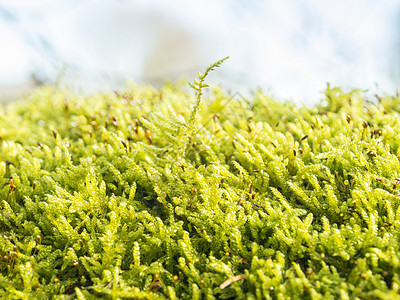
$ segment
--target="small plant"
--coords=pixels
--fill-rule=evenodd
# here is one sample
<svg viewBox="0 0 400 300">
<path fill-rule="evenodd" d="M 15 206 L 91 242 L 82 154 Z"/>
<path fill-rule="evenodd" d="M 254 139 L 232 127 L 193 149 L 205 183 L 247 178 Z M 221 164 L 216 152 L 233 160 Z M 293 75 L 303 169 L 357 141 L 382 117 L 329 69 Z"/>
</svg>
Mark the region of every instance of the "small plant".
<svg viewBox="0 0 400 300">
<path fill-rule="evenodd" d="M 191 86 L 197 91 L 195 96 L 178 86 L 169 84 L 157 90 L 148 86 L 133 86 L 125 91 L 84 97 L 49 87 L 40 88 L 24 101 L 1 108 L 0 121 L 0 209 L 0 299 L 314 299 L 399 299 L 400 285 L 400 205 L 399 96 L 377 97 L 377 101 L 367 101 L 358 90 L 346 94 L 338 88 L 328 87 L 320 104 L 312 108 L 298 107 L 290 103 L 277 102 L 259 91 L 250 99 L 236 99 L 214 86 L 208 96 L 203 94 L 207 74 L 222 63 L 224 59 L 212 65 Z"/>
</svg>

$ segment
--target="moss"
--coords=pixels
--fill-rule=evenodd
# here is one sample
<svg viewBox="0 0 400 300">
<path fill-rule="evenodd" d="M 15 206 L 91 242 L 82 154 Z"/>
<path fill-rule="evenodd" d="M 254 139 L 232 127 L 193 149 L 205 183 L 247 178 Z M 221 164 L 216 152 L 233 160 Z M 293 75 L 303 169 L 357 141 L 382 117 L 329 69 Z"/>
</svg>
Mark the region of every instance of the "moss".
<svg viewBox="0 0 400 300">
<path fill-rule="evenodd" d="M 238 99 L 216 88 L 202 97 L 205 75 L 192 85 L 197 91 L 197 99 L 183 88 L 169 84 L 157 90 L 147 86 L 133 86 L 125 92 L 82 96 L 48 87 L 42 87 L 22 102 L 4 107 L 0 115 L 0 175 L 1 179 L 0 254 L 0 299 L 99 299 L 214 299 L 399 299 L 400 279 L 400 209 L 399 202 L 400 166 L 399 161 L 400 97 L 379 97 L 376 102 L 367 101 L 358 90 L 346 94 L 338 88 L 328 87 L 320 104 L 312 108 L 298 107 L 290 103 L 277 102 L 258 91 L 249 99 Z"/>
</svg>

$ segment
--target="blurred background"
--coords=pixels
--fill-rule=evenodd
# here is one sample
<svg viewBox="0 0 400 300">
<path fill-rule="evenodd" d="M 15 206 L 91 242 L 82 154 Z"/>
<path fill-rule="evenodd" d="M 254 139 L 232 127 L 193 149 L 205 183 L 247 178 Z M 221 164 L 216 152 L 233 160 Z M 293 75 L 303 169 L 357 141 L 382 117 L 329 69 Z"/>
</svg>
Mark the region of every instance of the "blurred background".
<svg viewBox="0 0 400 300">
<path fill-rule="evenodd" d="M 279 1 L 265 0 L 219 0 L 188 1 L 180 0 L 105 0 L 101 1 L 55 0 L 0 0 L 0 101 L 12 101 L 25 95 L 37 85 L 57 83 L 80 91 L 91 92 L 107 89 L 121 89 L 128 79 L 137 83 L 149 83 L 156 86 L 184 77 L 191 81 L 211 63 L 226 56 L 232 56 L 221 68 L 214 72 L 208 82 L 220 84 L 229 91 L 244 93 L 259 88 L 281 99 L 288 99 L 300 103 L 314 103 L 322 97 L 321 92 L 328 82 L 346 89 L 358 88 L 368 90 L 372 95 L 376 92 L 394 94 L 400 85 L 400 1 L 394 0 L 377 1 L 367 0 L 283 0 Z"/>
</svg>

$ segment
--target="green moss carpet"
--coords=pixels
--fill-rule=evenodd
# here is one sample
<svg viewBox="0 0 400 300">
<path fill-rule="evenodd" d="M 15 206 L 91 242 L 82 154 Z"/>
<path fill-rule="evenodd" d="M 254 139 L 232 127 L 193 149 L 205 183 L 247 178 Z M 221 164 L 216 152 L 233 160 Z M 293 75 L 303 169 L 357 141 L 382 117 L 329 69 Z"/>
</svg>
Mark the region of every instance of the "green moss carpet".
<svg viewBox="0 0 400 300">
<path fill-rule="evenodd" d="M 0 233 L 0 299 L 345 299 L 400 299 L 400 193 L 400 100 L 398 95 L 365 99 L 359 91 L 344 93 L 340 89 L 328 87 L 320 104 L 307 108 L 276 101 L 258 91 L 246 99 L 227 94 L 217 88 L 205 89 L 204 80 L 210 68 L 192 85 L 198 93 L 170 84 L 158 90 L 145 86 L 132 86 L 127 91 L 83 96 L 47 87 L 40 88 L 24 101 L 1 108 L 0 121 Z"/>
</svg>

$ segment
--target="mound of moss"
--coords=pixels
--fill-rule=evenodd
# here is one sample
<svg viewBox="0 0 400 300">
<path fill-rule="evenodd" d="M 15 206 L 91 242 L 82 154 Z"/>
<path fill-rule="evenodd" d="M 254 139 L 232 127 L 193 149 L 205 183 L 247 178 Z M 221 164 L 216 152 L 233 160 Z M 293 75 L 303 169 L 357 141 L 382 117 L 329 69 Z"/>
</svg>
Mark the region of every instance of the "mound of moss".
<svg viewBox="0 0 400 300">
<path fill-rule="evenodd" d="M 360 92 L 343 93 L 339 88 L 327 88 L 324 100 L 312 108 L 299 108 L 292 104 L 277 102 L 258 91 L 249 100 L 229 95 L 217 88 L 202 96 L 206 73 L 192 85 L 197 91 L 196 95 L 172 84 L 157 90 L 146 86 L 135 86 L 125 92 L 82 96 L 48 87 L 40 88 L 25 101 L 0 109 L 0 176 L 1 180 L 0 253 L 0 299 L 7 299 L 291 299 L 400 299 L 400 193 L 400 138 L 400 96 L 379 98 L 373 102 L 364 99 Z"/>
</svg>

